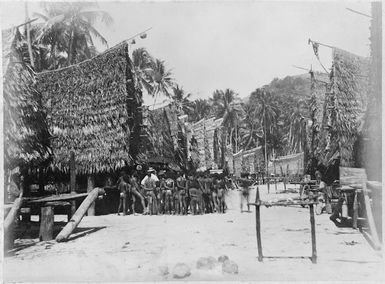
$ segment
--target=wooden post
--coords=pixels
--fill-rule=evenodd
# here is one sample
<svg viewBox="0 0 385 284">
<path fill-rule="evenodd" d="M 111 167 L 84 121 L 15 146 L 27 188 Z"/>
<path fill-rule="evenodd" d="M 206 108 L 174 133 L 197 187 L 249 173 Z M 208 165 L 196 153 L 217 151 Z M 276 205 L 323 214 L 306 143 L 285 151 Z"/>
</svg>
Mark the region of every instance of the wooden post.
<svg viewBox="0 0 385 284">
<path fill-rule="evenodd" d="M 48 241 L 53 239 L 53 235 L 54 217 L 54 206 L 51 205 L 47 203 L 43 206 L 45 207 L 41 207 L 41 217 L 40 228 L 39 237 L 40 241 Z"/>
<path fill-rule="evenodd" d="M 317 258 L 316 243 L 316 239 L 315 224 L 314 211 L 314 207 L 312 203 L 310 204 L 309 205 L 310 214 L 311 232 L 312 250 L 312 254 L 311 259 L 313 264 L 316 264 L 317 262 Z"/>
<path fill-rule="evenodd" d="M 79 207 L 71 219 L 67 224 L 62 230 L 56 238 L 56 241 L 59 242 L 66 241 L 71 234 L 76 228 L 86 213 L 88 208 L 89 208 L 99 195 L 104 193 L 104 190 L 100 188 L 95 188 L 90 192 L 86 198 Z"/>
<path fill-rule="evenodd" d="M 87 178 L 87 192 L 91 192 L 94 188 L 94 177 L 92 175 L 88 175 Z M 87 211 L 87 215 L 90 216 L 95 216 L 95 202 L 93 201 L 90 205 Z"/>
<path fill-rule="evenodd" d="M 44 192 L 44 169 L 43 167 L 39 167 L 38 172 L 38 178 L 39 186 L 39 190 L 38 190 L 40 194 L 43 194 Z"/>
<path fill-rule="evenodd" d="M 256 234 L 257 238 L 258 254 L 258 261 L 262 262 L 263 260 L 263 256 L 261 240 L 261 236 L 260 217 L 260 200 L 259 187 L 257 187 L 256 197 L 255 201 L 256 205 Z"/>
<path fill-rule="evenodd" d="M 72 194 L 76 193 L 76 168 L 75 159 L 75 155 L 74 151 L 71 151 L 70 154 L 70 189 Z M 76 202 L 77 201 L 73 200 L 71 202 L 71 217 L 72 217 L 76 210 Z"/>
<path fill-rule="evenodd" d="M 270 178 L 268 177 L 266 178 L 267 182 L 268 193 L 269 195 L 270 189 Z"/>
<path fill-rule="evenodd" d="M 380 250 L 381 248 L 381 244 L 379 239 L 377 230 L 376 228 L 371 206 L 366 185 L 366 181 L 363 184 L 363 190 L 367 219 L 370 231 L 371 236 L 373 241 L 373 245 L 376 250 Z"/>
<path fill-rule="evenodd" d="M 14 229 L 18 215 L 20 211 L 20 209 L 23 203 L 23 196 L 24 190 L 23 186 L 24 178 L 25 177 L 21 176 L 20 183 L 20 193 L 19 197 L 15 199 L 12 207 L 5 219 L 3 225 L 5 240 L 4 238 L 5 245 L 5 249 L 12 249 L 14 244 L 15 234 Z"/>
<path fill-rule="evenodd" d="M 275 191 L 277 194 L 277 177 L 274 178 L 275 187 Z"/>
<path fill-rule="evenodd" d="M 353 229 L 357 229 L 358 212 L 358 207 L 357 194 L 358 194 L 356 189 L 354 195 L 353 212 Z"/>
<path fill-rule="evenodd" d="M 125 192 L 123 196 L 123 216 L 127 215 L 127 210 L 126 206 L 127 202 L 127 196 L 128 192 Z"/>
</svg>

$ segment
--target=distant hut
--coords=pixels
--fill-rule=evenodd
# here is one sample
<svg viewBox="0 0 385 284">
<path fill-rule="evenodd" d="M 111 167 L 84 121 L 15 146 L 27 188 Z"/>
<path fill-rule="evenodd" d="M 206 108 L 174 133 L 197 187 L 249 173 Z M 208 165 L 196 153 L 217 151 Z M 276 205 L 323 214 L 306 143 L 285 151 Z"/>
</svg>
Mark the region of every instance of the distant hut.
<svg viewBox="0 0 385 284">
<path fill-rule="evenodd" d="M 156 167 L 157 168 L 169 168 L 176 170 L 186 169 L 187 165 L 187 151 L 186 138 L 183 120 L 179 119 L 178 115 L 178 111 L 175 105 L 171 104 L 164 107 L 149 111 L 148 108 L 144 114 L 144 123 L 145 129 L 142 134 L 142 140 L 140 154 L 138 160 L 139 163 L 148 164 Z"/>
<path fill-rule="evenodd" d="M 24 177 L 29 171 L 34 170 L 40 165 L 48 160 L 51 152 L 49 146 L 49 133 L 45 121 L 45 117 L 41 102 L 41 98 L 39 92 L 34 88 L 35 78 L 35 74 L 23 56 L 23 51 L 21 47 L 23 38 L 17 28 L 7 29 L 2 31 L 2 53 L 3 63 L 2 67 L 3 75 L 3 108 L 4 114 L 3 118 L 4 156 L 5 181 L 7 182 L 10 171 L 19 166 Z"/>
<path fill-rule="evenodd" d="M 39 73 L 37 79 L 37 89 L 42 95 L 42 100 L 47 112 L 47 122 L 53 137 L 52 141 L 53 157 L 52 170 L 62 172 L 69 172 L 69 159 L 71 150 L 75 153 L 76 165 L 76 173 L 90 177 L 96 174 L 113 172 L 133 163 L 139 149 L 142 115 L 141 111 L 142 97 L 140 90 L 135 86 L 130 59 L 128 53 L 128 44 L 124 42 L 92 58 L 72 66 L 56 70 Z M 88 187 L 93 187 L 92 177 L 88 182 Z"/>
</svg>

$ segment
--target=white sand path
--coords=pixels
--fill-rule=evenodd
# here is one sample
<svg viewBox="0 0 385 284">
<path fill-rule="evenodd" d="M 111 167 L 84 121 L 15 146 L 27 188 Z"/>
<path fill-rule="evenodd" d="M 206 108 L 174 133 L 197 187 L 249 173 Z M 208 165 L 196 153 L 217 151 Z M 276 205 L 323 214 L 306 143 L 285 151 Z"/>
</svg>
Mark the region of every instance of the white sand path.
<svg viewBox="0 0 385 284">
<path fill-rule="evenodd" d="M 263 263 L 258 262 L 257 257 L 254 207 L 251 213 L 239 213 L 239 191 L 231 191 L 227 199 L 229 209 L 226 214 L 210 214 L 194 216 L 119 216 L 113 215 L 85 217 L 80 224 L 79 229 L 99 227 L 101 229 L 64 243 L 48 242 L 40 242 L 19 251 L 14 256 L 6 257 L 4 265 L 4 281 L 9 282 L 54 282 L 83 281 L 102 282 L 129 281 L 158 281 L 173 280 L 172 275 L 160 276 L 158 269 L 160 265 L 167 265 L 171 271 L 176 262 L 184 262 L 191 267 L 191 276 L 185 280 L 247 281 L 272 280 L 330 281 L 343 280 L 361 281 L 374 280 L 384 280 L 383 258 L 368 245 L 361 233 L 350 228 L 337 228 L 329 219 L 327 214 L 316 216 L 316 231 L 318 258 L 318 263 L 313 265 L 309 259 L 265 259 Z M 265 256 L 311 256 L 311 247 L 309 213 L 307 208 L 278 207 L 268 208 L 261 207 L 262 242 Z M 239 274 L 233 275 L 223 274 L 219 266 L 215 270 L 205 271 L 196 269 L 196 261 L 203 256 L 212 256 L 216 258 L 224 253 L 239 265 Z M 265 186 L 261 186 L 261 196 L 264 200 L 294 196 L 294 194 L 275 194 L 273 186 L 269 195 Z M 254 189 L 250 201 L 256 198 Z"/>
</svg>

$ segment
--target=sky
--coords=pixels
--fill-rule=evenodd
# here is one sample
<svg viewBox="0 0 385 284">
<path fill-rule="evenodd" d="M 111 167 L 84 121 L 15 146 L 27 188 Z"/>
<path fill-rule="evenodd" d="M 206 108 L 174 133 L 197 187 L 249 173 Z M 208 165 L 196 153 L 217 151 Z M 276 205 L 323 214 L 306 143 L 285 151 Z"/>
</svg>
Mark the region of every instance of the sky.
<svg viewBox="0 0 385 284">
<path fill-rule="evenodd" d="M 185 91 L 193 95 L 192 99 L 209 97 L 217 89 L 231 88 L 242 97 L 246 97 L 257 88 L 269 83 L 275 78 L 283 78 L 287 76 L 306 73 L 292 65 L 323 71 L 308 43 L 309 38 L 316 41 L 341 48 L 362 56 L 369 56 L 369 18 L 350 12 L 345 8 L 350 8 L 370 15 L 370 3 L 361 1 L 335 2 L 318 1 L 296 2 L 289 1 L 279 2 L 244 1 L 240 2 L 223 1 L 199 2 L 131 2 L 125 1 L 117 2 L 99 2 L 100 9 L 107 11 L 114 19 L 114 25 L 108 28 L 98 24 L 97 28 L 106 38 L 110 47 L 152 26 L 146 39 L 137 39 L 136 44 L 130 46 L 130 50 L 144 46 L 154 57 L 164 60 L 168 69 L 171 69 L 176 82 L 183 87 Z M 2 29 L 24 22 L 25 15 L 23 2 L 1 2 L 0 14 Z M 320 47 L 319 52 L 322 63 L 328 68 L 331 66 L 331 48 Z M 30 15 L 40 10 L 38 2 L 29 3 Z M 97 43 L 98 50 L 102 51 L 107 48 Z"/>
</svg>

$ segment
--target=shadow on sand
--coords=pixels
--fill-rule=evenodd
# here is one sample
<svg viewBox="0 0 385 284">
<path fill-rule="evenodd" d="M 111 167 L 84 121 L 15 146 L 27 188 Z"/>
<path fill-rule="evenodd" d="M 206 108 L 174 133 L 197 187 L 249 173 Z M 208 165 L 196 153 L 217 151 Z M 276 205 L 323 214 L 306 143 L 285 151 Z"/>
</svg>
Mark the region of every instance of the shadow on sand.
<svg viewBox="0 0 385 284">
<path fill-rule="evenodd" d="M 39 239 L 39 234 L 40 226 L 39 222 L 22 223 L 15 231 L 16 237 L 13 248 L 7 251 L 4 251 L 4 256 L 8 257 L 13 256 L 18 252 L 25 249 L 38 245 L 46 245 L 46 250 L 55 244 L 57 242 L 54 240 L 42 242 Z M 80 238 L 106 228 L 106 226 L 101 226 L 99 227 L 84 227 L 76 228 L 71 235 L 67 241 L 73 241 Z M 54 226 L 53 233 L 54 238 L 57 236 L 67 223 L 65 222 L 55 222 Z"/>
</svg>

